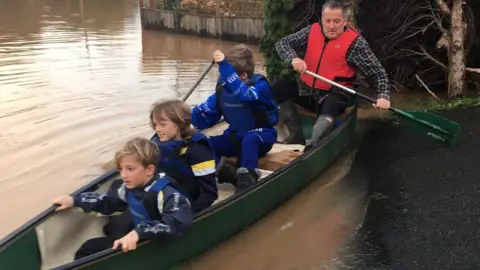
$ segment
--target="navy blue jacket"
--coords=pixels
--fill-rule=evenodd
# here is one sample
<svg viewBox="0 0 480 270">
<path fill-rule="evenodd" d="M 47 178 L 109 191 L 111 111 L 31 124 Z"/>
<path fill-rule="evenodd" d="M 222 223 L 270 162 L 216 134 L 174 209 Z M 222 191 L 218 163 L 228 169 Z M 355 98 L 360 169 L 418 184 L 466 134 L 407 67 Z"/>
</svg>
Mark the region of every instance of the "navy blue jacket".
<svg viewBox="0 0 480 270">
<path fill-rule="evenodd" d="M 194 139 L 178 140 L 165 142 L 161 142 L 156 134 L 151 140 L 158 145 L 161 153 L 161 158 L 158 163 L 158 173 L 162 172 L 171 177 L 177 180 L 178 185 L 189 197 L 192 204 L 192 211 L 196 213 L 211 206 L 218 197 L 218 190 L 215 175 L 215 156 L 213 148 L 210 144 L 207 137 L 200 133 L 195 133 Z"/>
<path fill-rule="evenodd" d="M 155 214 L 151 220 L 140 223 L 133 229 L 138 233 L 140 240 L 149 239 L 156 237 L 167 237 L 172 236 L 177 237 L 183 234 L 185 230 L 193 224 L 193 215 L 188 198 L 171 185 L 167 185 L 158 194 L 156 201 L 156 205 Z M 109 190 L 102 194 L 94 192 L 86 192 L 74 197 L 74 206 L 83 209 L 86 213 L 91 211 L 100 213 L 104 215 L 110 215 L 116 212 L 128 211 L 128 206 L 126 197 L 127 189 L 122 180 L 114 180 Z M 159 179 L 157 174 L 145 187 L 132 189 L 128 189 L 134 196 L 141 198 L 145 197 L 149 187 L 153 184 L 153 182 Z M 122 181 L 122 183 L 117 182 Z"/>
</svg>

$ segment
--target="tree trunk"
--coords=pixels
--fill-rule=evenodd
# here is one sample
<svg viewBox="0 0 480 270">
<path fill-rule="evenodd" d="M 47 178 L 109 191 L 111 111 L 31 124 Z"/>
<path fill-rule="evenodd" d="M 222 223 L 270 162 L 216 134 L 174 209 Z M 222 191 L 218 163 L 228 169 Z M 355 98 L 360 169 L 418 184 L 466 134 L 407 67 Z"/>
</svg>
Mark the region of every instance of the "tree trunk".
<svg viewBox="0 0 480 270">
<path fill-rule="evenodd" d="M 348 17 L 347 19 L 349 24 L 353 26 L 355 28 L 357 28 L 356 16 L 357 12 L 358 2 L 361 0 L 349 0 L 345 2 L 345 4 L 347 7 L 348 13 Z"/>
<path fill-rule="evenodd" d="M 448 51 L 449 64 L 448 83 L 448 98 L 450 99 L 462 96 L 464 88 L 465 76 L 465 48 L 464 46 L 466 26 L 463 17 L 463 0 L 453 0 L 453 3 L 451 11 L 451 26 L 450 30 L 451 34 L 451 45 Z"/>
</svg>

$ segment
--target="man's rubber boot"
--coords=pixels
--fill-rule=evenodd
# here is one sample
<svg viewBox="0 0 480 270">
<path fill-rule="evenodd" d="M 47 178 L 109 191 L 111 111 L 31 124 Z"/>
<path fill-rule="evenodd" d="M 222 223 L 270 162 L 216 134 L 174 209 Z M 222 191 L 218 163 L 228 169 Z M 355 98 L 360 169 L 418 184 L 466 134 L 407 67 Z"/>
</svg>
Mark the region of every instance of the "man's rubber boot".
<svg viewBox="0 0 480 270">
<path fill-rule="evenodd" d="M 260 176 L 260 172 L 257 170 L 250 169 L 250 170 L 244 167 L 242 167 L 238 169 L 237 170 L 238 181 L 236 186 L 235 195 L 241 193 L 250 187 L 256 184 Z"/>
<path fill-rule="evenodd" d="M 288 101 L 278 104 L 279 108 L 278 112 L 280 117 L 283 121 L 289 132 L 289 136 L 281 143 L 286 144 L 299 144 L 306 145 L 305 137 L 303 133 L 302 124 L 296 107 L 292 100 L 288 100 Z"/>
<path fill-rule="evenodd" d="M 304 150 L 304 152 L 306 152 L 317 147 L 320 140 L 324 135 L 332 129 L 334 121 L 332 117 L 325 115 L 320 115 L 317 119 L 313 127 L 312 134 L 311 138 L 308 141 L 306 146 Z"/>
<path fill-rule="evenodd" d="M 227 162 L 225 157 L 221 157 L 221 158 L 216 168 L 216 170 L 215 174 L 217 178 L 218 183 L 230 183 L 234 186 L 238 185 L 237 184 L 237 175 L 236 171 L 237 171 L 236 167 L 232 165 Z"/>
</svg>

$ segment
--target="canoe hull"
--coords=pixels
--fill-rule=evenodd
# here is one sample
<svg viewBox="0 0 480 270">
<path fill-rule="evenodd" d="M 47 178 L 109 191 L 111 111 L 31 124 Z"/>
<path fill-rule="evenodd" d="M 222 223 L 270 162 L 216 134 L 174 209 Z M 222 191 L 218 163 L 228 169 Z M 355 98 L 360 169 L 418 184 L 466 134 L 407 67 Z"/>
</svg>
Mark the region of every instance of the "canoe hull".
<svg viewBox="0 0 480 270">
<path fill-rule="evenodd" d="M 177 240 L 166 243 L 157 243 L 151 242 L 141 246 L 136 250 L 120 256 L 112 256 L 78 269 L 100 270 L 107 269 L 132 269 L 141 265 L 141 269 L 148 270 L 170 269 L 181 263 L 196 256 L 238 233 L 277 207 L 295 194 L 313 180 L 338 157 L 341 152 L 351 143 L 356 131 L 356 109 L 344 124 L 344 125 L 330 134 L 330 138 L 323 147 L 309 155 L 305 155 L 293 164 L 280 170 L 275 178 L 265 182 L 241 198 L 226 200 L 226 205 L 220 206 L 196 221 L 195 225 L 183 236 Z M 152 260 L 152 258 L 159 258 L 159 260 Z"/>
<path fill-rule="evenodd" d="M 346 147 L 352 142 L 356 132 L 357 111 L 355 106 L 349 117 L 337 128 L 323 140 L 323 144 L 317 149 L 301 156 L 290 164 L 282 168 L 239 197 L 234 196 L 230 197 L 199 214 L 195 224 L 180 238 L 170 241 L 158 242 L 152 241 L 143 243 L 135 250 L 125 254 L 109 250 L 60 266 L 54 269 L 120 269 L 134 269 L 140 266 L 141 269 L 170 269 L 186 261 L 195 257 L 246 228 L 273 210 L 287 200 L 312 181 L 335 160 Z M 41 222 L 53 215 L 52 207 L 14 232 L 8 242 L 0 244 L 0 263 L 2 269 L 42 269 L 42 257 L 38 246 L 39 240 L 47 235 L 39 235 L 42 230 L 35 229 Z M 117 174 L 110 172 L 75 193 L 79 193 L 97 189 L 96 183 L 106 182 Z"/>
</svg>

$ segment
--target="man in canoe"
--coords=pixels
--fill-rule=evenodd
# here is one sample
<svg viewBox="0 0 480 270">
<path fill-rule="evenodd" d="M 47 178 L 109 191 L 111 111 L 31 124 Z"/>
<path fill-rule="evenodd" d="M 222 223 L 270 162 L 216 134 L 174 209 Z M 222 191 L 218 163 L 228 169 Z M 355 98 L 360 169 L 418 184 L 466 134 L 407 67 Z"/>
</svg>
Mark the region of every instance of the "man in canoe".
<svg viewBox="0 0 480 270">
<path fill-rule="evenodd" d="M 130 211 L 134 226 L 129 233 L 118 240 L 109 236 L 91 239 L 85 242 L 75 254 L 75 260 L 85 257 L 109 248 L 115 249 L 120 246 L 124 252 L 136 249 L 138 241 L 156 238 L 175 237 L 182 235 L 185 230 L 193 224 L 193 216 L 189 199 L 174 186 L 167 177 L 160 177 L 156 172 L 156 165 L 160 156 L 159 148 L 151 141 L 143 138 L 134 138 L 126 143 L 115 155 L 115 162 L 121 176 L 122 180 L 114 180 L 109 190 L 103 194 L 92 192 L 86 192 L 74 197 L 62 195 L 54 199 L 52 203 L 60 205 L 55 211 L 60 211 L 76 206 L 87 212 L 97 212 L 108 216 L 119 211 Z"/>
<path fill-rule="evenodd" d="M 216 91 L 205 101 L 192 109 L 192 124 L 199 129 L 205 129 L 213 126 L 223 117 L 229 125 L 223 135 L 210 137 L 216 153 L 217 159 L 224 157 L 237 156 L 237 169 L 233 168 L 225 162 L 220 162 L 217 171 L 219 182 L 230 182 L 236 186 L 236 194 L 243 191 L 258 181 L 260 174 L 258 170 L 258 158 L 264 155 L 270 151 L 277 138 L 277 132 L 274 127 L 278 121 L 277 106 L 270 89 L 270 85 L 264 76 L 254 73 L 255 64 L 252 50 L 241 43 L 226 51 L 225 55 L 220 51 L 215 51 L 213 55 L 214 60 L 218 65 L 220 74 L 217 82 Z"/>
<path fill-rule="evenodd" d="M 321 21 L 305 27 L 299 31 L 282 38 L 275 45 L 276 51 L 281 59 L 290 63 L 295 71 L 301 73 L 299 83 L 282 79 L 272 84 L 272 89 L 279 104 L 279 113 L 291 135 L 283 143 L 305 144 L 305 139 L 294 102 L 317 114 L 317 118 L 311 138 L 307 143 L 306 149 L 315 147 L 320 137 L 332 129 L 334 118 L 344 112 L 351 103 L 352 96 L 340 89 L 304 73 L 307 69 L 324 77 L 352 89 L 358 70 L 372 82 L 377 92 L 377 103 L 372 105 L 377 108 L 386 109 L 390 107 L 390 92 L 387 74 L 379 61 L 371 50 L 366 40 L 352 27 L 347 24 L 346 9 L 344 5 L 337 1 L 328 0 L 323 6 Z M 294 49 L 307 49 L 303 59 L 299 58 Z"/>
</svg>

